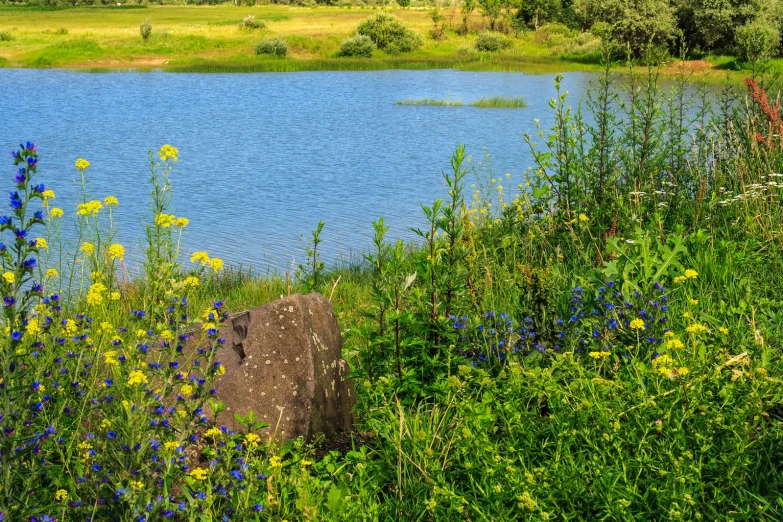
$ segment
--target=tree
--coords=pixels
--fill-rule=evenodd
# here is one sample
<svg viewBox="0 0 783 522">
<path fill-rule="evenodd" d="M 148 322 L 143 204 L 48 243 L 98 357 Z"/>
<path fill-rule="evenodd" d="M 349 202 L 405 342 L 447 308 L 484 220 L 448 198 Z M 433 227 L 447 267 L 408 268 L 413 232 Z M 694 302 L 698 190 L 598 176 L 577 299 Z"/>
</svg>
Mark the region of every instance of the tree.
<svg viewBox="0 0 783 522">
<path fill-rule="evenodd" d="M 468 26 L 467 22 L 470 15 L 476 7 L 476 0 L 463 0 L 461 6 L 460 10 L 462 15 L 463 27 L 464 32 L 467 33 L 468 31 Z"/>
<path fill-rule="evenodd" d="M 733 50 L 735 39 L 735 29 L 755 20 L 776 4 L 778 0 L 675 0 L 674 5 L 679 27 L 683 32 L 690 47 L 703 51 L 719 50 L 726 51 Z"/>
<path fill-rule="evenodd" d="M 638 58 L 644 56 L 651 46 L 657 49 L 666 48 L 674 36 L 676 29 L 674 11 L 666 0 L 574 0 L 574 10 L 585 26 L 590 27 L 600 23 L 608 26 L 608 36 L 614 45 L 616 52 L 623 52 L 629 48 L 633 57 Z"/>
<path fill-rule="evenodd" d="M 490 29 L 495 30 L 497 21 L 501 14 L 503 5 L 501 0 L 478 0 L 482 15 L 490 19 Z"/>
</svg>

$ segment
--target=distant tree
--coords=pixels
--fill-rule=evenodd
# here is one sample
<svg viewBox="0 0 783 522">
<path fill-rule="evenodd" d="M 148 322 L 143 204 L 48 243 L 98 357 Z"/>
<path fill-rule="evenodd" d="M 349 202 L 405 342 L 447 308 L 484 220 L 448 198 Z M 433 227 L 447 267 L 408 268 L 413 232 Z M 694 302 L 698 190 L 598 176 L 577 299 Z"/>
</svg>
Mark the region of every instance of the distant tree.
<svg viewBox="0 0 783 522">
<path fill-rule="evenodd" d="M 718 50 L 731 51 L 734 47 L 736 29 L 757 19 L 777 4 L 779 0 L 674 0 L 673 3 L 679 27 L 683 32 L 690 47 L 704 51 Z"/>
<path fill-rule="evenodd" d="M 667 47 L 674 36 L 676 29 L 674 11 L 667 0 L 574 0 L 574 12 L 588 28 L 600 24 L 607 26 L 607 34 L 618 52 L 622 52 L 629 48 L 632 56 L 637 58 L 645 55 L 651 46 L 659 49 Z"/>
<path fill-rule="evenodd" d="M 410 7 L 411 3 L 411 0 L 396 0 L 397 4 L 401 7 L 406 8 Z"/>
<path fill-rule="evenodd" d="M 490 23 L 490 28 L 495 31 L 497 22 L 502 13 L 503 5 L 503 0 L 478 0 L 482 15 L 489 19 Z"/>
<path fill-rule="evenodd" d="M 563 22 L 563 4 L 562 0 L 523 0 L 520 5 L 516 16 L 526 24 L 536 27 L 547 22 Z"/>
<path fill-rule="evenodd" d="M 463 29 L 466 34 L 468 31 L 468 19 L 471 13 L 475 10 L 476 6 L 476 0 L 463 0 L 461 5 L 460 10 L 462 17 Z"/>
</svg>

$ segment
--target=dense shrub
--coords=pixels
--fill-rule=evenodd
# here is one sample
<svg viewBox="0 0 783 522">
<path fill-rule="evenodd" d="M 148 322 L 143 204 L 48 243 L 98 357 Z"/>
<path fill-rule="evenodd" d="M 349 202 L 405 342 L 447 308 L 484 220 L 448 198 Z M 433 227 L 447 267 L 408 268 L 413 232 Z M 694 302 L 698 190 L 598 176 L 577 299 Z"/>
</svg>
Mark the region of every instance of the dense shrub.
<svg viewBox="0 0 783 522">
<path fill-rule="evenodd" d="M 144 41 L 148 40 L 151 35 L 153 26 L 150 18 L 146 18 L 140 23 L 139 27 L 140 35 Z"/>
<path fill-rule="evenodd" d="M 475 47 L 478 51 L 495 52 L 507 48 L 511 45 L 511 41 L 507 38 L 500 34 L 486 31 L 479 34 L 475 43 Z"/>
<path fill-rule="evenodd" d="M 399 19 L 392 15 L 384 13 L 378 13 L 360 23 L 357 29 L 357 33 L 369 37 L 376 45 L 378 49 L 384 50 L 392 54 L 410 52 L 418 49 L 422 43 L 421 37 L 415 32 L 405 27 Z"/>
<path fill-rule="evenodd" d="M 736 29 L 735 34 L 736 47 L 738 56 L 743 59 L 749 61 L 755 61 L 770 57 L 777 53 L 779 47 L 781 42 L 781 36 L 778 30 L 769 23 L 763 20 L 756 20 L 756 21 L 748 23 Z"/>
<path fill-rule="evenodd" d="M 13 37 L 10 31 L 0 31 L 0 41 L 10 41 L 14 38 Z"/>
<path fill-rule="evenodd" d="M 280 57 L 284 57 L 287 55 L 288 49 L 287 43 L 283 40 L 279 38 L 268 38 L 259 42 L 255 47 L 255 54 L 268 54 Z"/>
<path fill-rule="evenodd" d="M 357 34 L 343 41 L 340 47 L 338 54 L 339 56 L 354 57 L 372 57 L 373 53 L 376 48 L 376 45 L 371 38 L 365 35 Z"/>
<path fill-rule="evenodd" d="M 253 15 L 249 15 L 244 18 L 240 24 L 240 28 L 245 29 L 255 30 L 262 29 L 266 28 L 266 25 L 264 21 L 257 19 Z"/>
</svg>

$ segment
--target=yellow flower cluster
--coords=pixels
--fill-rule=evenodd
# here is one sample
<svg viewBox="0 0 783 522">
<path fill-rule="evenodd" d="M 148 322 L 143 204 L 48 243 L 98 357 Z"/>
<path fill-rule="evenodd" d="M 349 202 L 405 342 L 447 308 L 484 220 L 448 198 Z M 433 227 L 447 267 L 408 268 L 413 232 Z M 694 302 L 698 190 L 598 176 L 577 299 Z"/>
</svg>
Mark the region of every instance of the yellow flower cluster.
<svg viewBox="0 0 783 522">
<path fill-rule="evenodd" d="M 195 468 L 189 472 L 189 474 L 193 479 L 201 481 L 206 480 L 207 476 L 207 470 L 202 468 Z"/>
<path fill-rule="evenodd" d="M 202 251 L 198 251 L 193 253 L 189 262 L 194 263 L 198 262 L 202 265 L 205 265 L 209 263 L 210 259 L 207 252 Z"/>
<path fill-rule="evenodd" d="M 209 262 L 210 265 L 212 269 L 216 272 L 222 270 L 224 265 L 222 259 L 218 258 L 212 258 Z"/>
<path fill-rule="evenodd" d="M 597 360 L 605 358 L 607 358 L 610 356 L 610 352 L 606 351 L 590 351 L 588 355 L 592 358 L 596 359 Z"/>
<path fill-rule="evenodd" d="M 97 200 L 93 200 L 78 205 L 76 214 L 80 216 L 95 216 L 103 207 L 102 203 Z"/>
<path fill-rule="evenodd" d="M 114 196 L 107 196 L 104 200 L 104 205 L 109 206 L 118 206 L 118 199 Z"/>
<path fill-rule="evenodd" d="M 159 150 L 158 155 L 162 161 L 166 161 L 170 160 L 173 162 L 178 162 L 178 149 L 168 144 L 164 144 Z"/>
<path fill-rule="evenodd" d="M 50 199 L 55 199 L 55 195 L 54 191 L 50 189 L 47 189 L 42 192 L 42 196 L 43 200 L 42 205 L 43 207 L 47 207 Z"/>
<path fill-rule="evenodd" d="M 36 247 L 40 249 L 47 249 L 48 247 L 48 243 L 46 239 L 41 237 L 37 238 L 36 237 L 35 244 L 36 242 Z"/>
<path fill-rule="evenodd" d="M 199 285 L 199 281 L 198 277 L 193 276 L 189 276 L 184 279 L 183 283 L 184 283 L 185 287 L 198 287 Z"/>
<path fill-rule="evenodd" d="M 173 451 L 177 449 L 180 445 L 178 442 L 174 441 L 169 441 L 164 443 L 164 448 L 169 451 Z"/>
<path fill-rule="evenodd" d="M 120 244 L 111 244 L 108 249 L 108 255 L 111 260 L 120 260 L 120 261 L 124 260 L 125 251 L 124 247 Z"/>
<path fill-rule="evenodd" d="M 2 276 L 5 282 L 10 285 L 14 283 L 16 278 L 15 279 L 15 275 L 13 272 L 7 271 L 2 274 Z"/>
<path fill-rule="evenodd" d="M 35 335 L 41 331 L 40 325 L 37 318 L 31 318 L 28 323 L 25 329 L 26 334 L 31 337 Z"/>
<path fill-rule="evenodd" d="M 87 293 L 86 298 L 87 303 L 92 306 L 100 304 L 103 302 L 103 293 L 107 290 L 106 286 L 101 283 L 93 283 L 90 287 Z"/>
<path fill-rule="evenodd" d="M 90 167 L 90 162 L 82 158 L 78 158 L 75 163 L 75 167 L 79 170 L 82 171 Z"/>
<path fill-rule="evenodd" d="M 189 219 L 182 217 L 177 218 L 176 216 L 169 214 L 162 213 L 155 216 L 154 221 L 155 224 L 163 228 L 169 228 L 175 226 L 179 228 L 185 228 L 189 223 Z"/>
<path fill-rule="evenodd" d="M 706 325 L 699 323 L 694 323 L 686 328 L 686 332 L 694 334 L 708 333 L 708 329 Z"/>
<path fill-rule="evenodd" d="M 645 330 L 646 326 L 643 320 L 639 318 L 636 318 L 631 321 L 629 325 L 632 330 Z"/>
<path fill-rule="evenodd" d="M 684 344 L 679 339 L 673 338 L 671 339 L 670 339 L 666 342 L 666 346 L 670 349 L 682 349 L 684 348 Z"/>
<path fill-rule="evenodd" d="M 63 489 L 60 489 L 56 491 L 55 496 L 55 500 L 59 502 L 66 501 L 69 497 L 69 495 L 67 491 Z"/>
<path fill-rule="evenodd" d="M 205 432 L 205 436 L 207 437 L 214 438 L 219 437 L 222 433 L 219 428 L 215 427 L 211 428 Z"/>
<path fill-rule="evenodd" d="M 45 275 L 46 278 L 55 278 L 59 275 L 57 270 L 53 268 L 50 268 L 46 270 Z"/>
<path fill-rule="evenodd" d="M 119 354 L 115 351 L 106 351 L 103 355 L 105 364 L 110 365 L 114 365 L 119 364 L 118 355 Z"/>
<path fill-rule="evenodd" d="M 128 380 L 128 385 L 143 385 L 148 383 L 146 375 L 142 372 L 138 370 L 134 370 L 134 371 L 130 373 Z"/>
<path fill-rule="evenodd" d="M 249 433 L 245 436 L 244 440 L 247 445 L 247 446 L 252 448 L 257 447 L 261 440 L 259 436 L 257 434 L 253 433 Z"/>
<path fill-rule="evenodd" d="M 121 296 L 120 292 L 116 291 L 109 293 L 109 299 L 112 301 L 116 301 L 120 300 Z"/>
<path fill-rule="evenodd" d="M 180 394 L 185 397 L 190 397 L 193 393 L 193 388 L 190 384 L 186 384 L 180 387 Z"/>
<path fill-rule="evenodd" d="M 129 485 L 135 489 L 141 489 L 143 488 L 143 484 L 141 481 L 135 480 L 131 480 L 130 482 L 129 480 Z"/>
<path fill-rule="evenodd" d="M 52 218 L 59 218 L 63 216 L 64 214 L 63 210 L 60 208 L 55 207 L 51 209 L 50 214 Z"/>
<path fill-rule="evenodd" d="M 81 245 L 80 250 L 84 255 L 89 256 L 93 255 L 95 250 L 95 245 L 89 242 L 86 242 Z"/>
<path fill-rule="evenodd" d="M 688 279 L 694 279 L 698 277 L 698 272 L 692 269 L 688 269 L 684 271 L 684 275 L 675 277 L 674 280 L 675 283 L 680 283 L 684 282 Z"/>
</svg>

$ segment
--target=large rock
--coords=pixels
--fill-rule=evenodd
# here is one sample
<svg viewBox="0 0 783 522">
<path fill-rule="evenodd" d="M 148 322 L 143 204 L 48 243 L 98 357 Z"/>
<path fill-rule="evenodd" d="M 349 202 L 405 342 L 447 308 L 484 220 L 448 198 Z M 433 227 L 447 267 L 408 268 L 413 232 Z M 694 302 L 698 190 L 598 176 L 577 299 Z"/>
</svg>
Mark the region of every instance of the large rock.
<svg viewBox="0 0 783 522">
<path fill-rule="evenodd" d="M 349 431 L 353 423 L 352 411 L 355 401 L 353 385 L 347 378 L 347 364 L 341 358 L 341 334 L 330 302 L 320 294 L 295 295 L 231 316 L 226 327 L 226 352 L 222 357 L 227 370 L 216 386 L 220 400 L 227 406 L 218 418 L 218 422 L 237 429 L 239 425 L 234 418 L 235 414 L 246 415 L 253 410 L 256 419 L 271 425 L 265 431 L 266 437 L 282 437 L 285 441 L 298 436 L 309 438 L 319 432 L 328 435 L 334 432 Z"/>
</svg>

